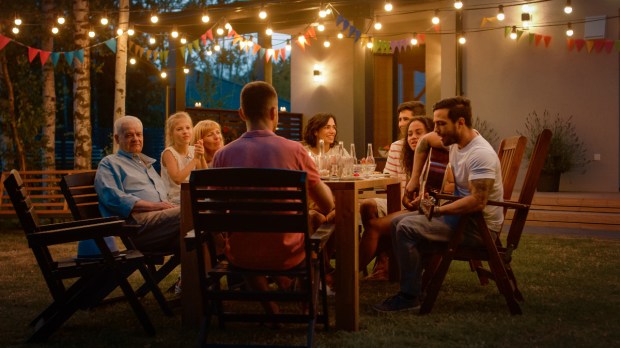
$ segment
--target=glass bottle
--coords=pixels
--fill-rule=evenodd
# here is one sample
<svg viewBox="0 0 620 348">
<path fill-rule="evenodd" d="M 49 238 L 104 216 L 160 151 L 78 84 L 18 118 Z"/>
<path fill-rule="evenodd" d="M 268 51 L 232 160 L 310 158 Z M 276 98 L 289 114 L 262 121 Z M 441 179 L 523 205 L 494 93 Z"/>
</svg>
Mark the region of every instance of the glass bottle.
<svg viewBox="0 0 620 348">
<path fill-rule="evenodd" d="M 319 147 L 318 164 L 318 168 L 319 174 L 321 177 L 325 177 L 329 175 L 329 168 L 327 168 L 329 165 L 328 160 L 324 152 L 324 140 L 320 138 L 319 143 Z"/>
<path fill-rule="evenodd" d="M 365 161 L 366 164 L 375 164 L 375 160 L 373 154 L 372 143 L 368 143 L 367 151 Z"/>
<path fill-rule="evenodd" d="M 350 150 L 350 156 L 351 156 L 353 160 L 353 164 L 357 164 L 357 160 L 355 148 L 355 144 L 353 143 L 351 143 Z"/>
</svg>

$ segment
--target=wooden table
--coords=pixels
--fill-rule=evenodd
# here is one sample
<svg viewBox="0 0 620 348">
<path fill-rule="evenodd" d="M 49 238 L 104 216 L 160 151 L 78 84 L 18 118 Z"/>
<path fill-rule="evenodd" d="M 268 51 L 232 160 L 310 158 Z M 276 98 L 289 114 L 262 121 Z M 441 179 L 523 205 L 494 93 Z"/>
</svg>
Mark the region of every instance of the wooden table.
<svg viewBox="0 0 620 348">
<path fill-rule="evenodd" d="M 335 300 L 336 308 L 336 328 L 351 331 L 359 331 L 359 265 L 358 202 L 359 190 L 377 187 L 383 187 L 387 188 L 388 212 L 393 212 L 401 209 L 400 196 L 400 180 L 392 177 L 381 177 L 362 180 L 344 181 L 325 181 L 334 194 L 336 205 L 336 214 L 335 218 L 336 230 L 336 296 Z"/>
<path fill-rule="evenodd" d="M 359 190 L 378 187 L 387 188 L 388 212 L 393 212 L 401 209 L 400 200 L 400 179 L 389 177 L 377 177 L 363 180 L 339 181 L 325 181 L 332 191 L 336 202 L 336 270 L 336 328 L 351 331 L 359 331 L 359 267 L 358 202 Z M 202 308 L 197 275 L 196 252 L 188 252 L 185 247 L 185 234 L 193 229 L 188 183 L 182 183 L 181 188 L 181 258 L 182 290 L 181 302 L 182 306 L 182 325 L 186 327 L 195 328 L 199 326 Z"/>
</svg>

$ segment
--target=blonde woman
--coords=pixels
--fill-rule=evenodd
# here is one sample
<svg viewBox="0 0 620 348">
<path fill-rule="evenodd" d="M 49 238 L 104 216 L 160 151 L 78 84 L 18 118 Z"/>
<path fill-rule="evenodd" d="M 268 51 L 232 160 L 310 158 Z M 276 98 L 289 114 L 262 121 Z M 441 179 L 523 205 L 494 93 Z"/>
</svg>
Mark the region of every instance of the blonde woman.
<svg viewBox="0 0 620 348">
<path fill-rule="evenodd" d="M 168 190 L 167 197 L 170 202 L 178 205 L 180 202 L 180 184 L 188 180 L 191 170 L 206 168 L 204 161 L 204 156 L 205 152 L 201 141 L 193 143 L 195 145 L 190 145 L 193 137 L 192 133 L 192 121 L 189 115 L 185 112 L 177 112 L 169 117 L 166 124 L 166 148 L 161 155 L 161 176 Z"/>
<path fill-rule="evenodd" d="M 194 128 L 193 142 L 196 143 L 201 142 L 204 149 L 204 155 L 202 158 L 202 162 L 203 168 L 210 167 L 215 152 L 224 146 L 224 142 L 221 127 L 217 122 L 210 120 L 204 120 L 197 123 Z"/>
</svg>

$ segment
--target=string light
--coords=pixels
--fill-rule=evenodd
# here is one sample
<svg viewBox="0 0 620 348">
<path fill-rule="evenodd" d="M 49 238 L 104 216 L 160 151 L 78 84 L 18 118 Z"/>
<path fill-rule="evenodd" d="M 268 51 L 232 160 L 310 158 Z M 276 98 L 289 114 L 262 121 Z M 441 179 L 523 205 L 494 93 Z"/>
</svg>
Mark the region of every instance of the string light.
<svg viewBox="0 0 620 348">
<path fill-rule="evenodd" d="M 17 26 L 20 26 L 22 24 L 22 20 L 18 17 L 17 16 L 14 20 L 14 24 Z"/>
<path fill-rule="evenodd" d="M 573 11 L 573 9 L 571 5 L 571 0 L 567 0 L 564 8 L 564 12 L 567 14 L 571 14 Z"/>
<path fill-rule="evenodd" d="M 271 36 L 273 34 L 273 30 L 272 30 L 271 26 L 268 26 L 265 32 L 267 34 L 265 35 Z"/>
<path fill-rule="evenodd" d="M 221 46 L 218 44 L 217 43 L 214 47 L 214 51 L 219 52 L 221 50 Z"/>
<path fill-rule="evenodd" d="M 88 32 L 88 36 L 91 38 L 93 38 L 97 35 L 96 34 L 93 28 L 91 27 Z"/>
<path fill-rule="evenodd" d="M 186 44 L 187 42 L 187 40 L 185 36 L 182 36 L 180 40 L 181 45 L 182 44 Z"/>
<path fill-rule="evenodd" d="M 305 36 L 303 35 L 299 35 L 298 38 L 298 42 L 303 45 L 305 44 L 306 40 Z"/>
<path fill-rule="evenodd" d="M 210 56 L 214 53 L 210 50 L 212 49 L 208 49 L 206 52 L 207 56 Z"/>
<path fill-rule="evenodd" d="M 220 36 L 224 34 L 224 29 L 222 27 L 218 27 L 216 30 L 217 35 L 221 35 Z"/>
<path fill-rule="evenodd" d="M 503 21 L 505 18 L 504 10 L 503 9 L 503 5 L 499 5 L 498 10 L 497 18 L 499 21 Z"/>
<path fill-rule="evenodd" d="M 183 69 L 184 74 L 188 74 L 190 71 L 190 69 L 188 67 L 184 66 Z"/>
<path fill-rule="evenodd" d="M 104 12 L 104 13 L 100 20 L 100 23 L 105 26 L 106 25 L 108 25 L 109 21 L 107 17 L 107 13 Z"/>
<path fill-rule="evenodd" d="M 343 39 L 344 37 L 345 36 L 341 33 L 338 33 L 337 36 L 338 39 Z"/>
<path fill-rule="evenodd" d="M 224 26 L 225 29 L 229 31 L 232 30 L 232 27 L 230 23 L 228 22 L 226 22 Z"/>
<path fill-rule="evenodd" d="M 369 37 L 368 40 L 367 44 L 366 42 L 366 46 L 368 49 L 372 49 L 373 48 L 373 44 L 372 37 Z"/>
<path fill-rule="evenodd" d="M 136 63 L 136 59 L 132 57 L 129 61 L 131 65 L 135 65 Z"/>
<path fill-rule="evenodd" d="M 323 45 L 325 48 L 329 48 L 331 46 L 331 42 L 330 41 L 326 39 L 323 43 Z"/>
<path fill-rule="evenodd" d="M 384 6 L 385 11 L 389 12 L 393 10 L 393 6 L 391 2 L 392 1 L 386 0 Z"/>
<path fill-rule="evenodd" d="M 54 35 L 58 33 L 59 31 L 59 29 L 55 26 L 53 27 L 52 27 L 51 31 Z"/>
<path fill-rule="evenodd" d="M 15 35 L 19 34 L 19 30 L 20 31 L 18 27 L 13 27 L 12 30 L 13 34 L 17 34 Z"/>
<path fill-rule="evenodd" d="M 118 36 L 124 35 L 123 34 L 123 30 L 122 28 L 118 28 L 116 32 Z"/>
<path fill-rule="evenodd" d="M 374 29 L 377 30 L 381 30 L 382 28 L 382 24 L 376 16 L 374 22 Z"/>
<path fill-rule="evenodd" d="M 417 46 L 418 44 L 417 33 L 413 33 L 413 37 L 412 37 L 411 41 L 410 41 L 413 46 Z"/>
<path fill-rule="evenodd" d="M 574 32 L 572 28 L 572 25 L 569 21 L 567 25 L 566 36 L 571 37 L 574 35 Z"/>
<path fill-rule="evenodd" d="M 325 27 L 323 23 L 319 23 L 317 27 L 318 30 L 322 32 L 323 31 L 325 30 Z"/>
<path fill-rule="evenodd" d="M 133 25 L 131 25 L 128 30 L 127 32 L 129 36 L 133 36 L 135 34 L 135 30 Z"/>
<path fill-rule="evenodd" d="M 201 21 L 204 23 L 208 23 L 210 20 L 210 18 L 207 12 L 206 11 L 202 14 Z"/>
<path fill-rule="evenodd" d="M 264 20 L 265 19 L 267 18 L 267 13 L 263 7 L 261 7 L 261 8 L 258 15 L 260 19 Z"/>
<path fill-rule="evenodd" d="M 325 9 L 321 9 L 319 12 L 319 17 L 321 18 L 325 18 L 327 15 L 327 13 Z"/>
<path fill-rule="evenodd" d="M 286 51 L 291 51 L 292 48 L 291 45 L 290 39 L 287 39 L 285 47 Z"/>
<path fill-rule="evenodd" d="M 517 37 L 517 33 L 516 26 L 513 26 L 511 30 L 510 37 L 512 40 L 516 40 L 518 36 Z"/>
<path fill-rule="evenodd" d="M 432 24 L 436 25 L 440 23 L 439 14 L 439 10 L 436 9 L 434 12 L 434 15 L 431 20 Z"/>
<path fill-rule="evenodd" d="M 460 34 L 458 40 L 459 44 L 464 45 L 466 43 L 466 39 L 464 35 L 465 34 Z"/>
<path fill-rule="evenodd" d="M 150 37 L 149 40 L 149 44 L 154 45 L 155 45 L 157 41 L 154 37 Z"/>
<path fill-rule="evenodd" d="M 156 12 L 154 12 L 151 14 L 150 21 L 155 24 L 159 21 L 159 20 L 158 16 Z"/>
<path fill-rule="evenodd" d="M 63 25 L 65 22 L 66 21 L 64 16 L 62 15 L 60 15 L 57 19 L 57 23 L 61 25 Z"/>
<path fill-rule="evenodd" d="M 177 26 L 173 27 L 171 34 L 171 35 L 173 38 L 177 38 L 179 35 L 179 33 L 176 27 Z"/>
<path fill-rule="evenodd" d="M 454 8 L 458 10 L 462 9 L 463 5 L 463 2 L 459 0 L 458 0 L 454 2 Z"/>
<path fill-rule="evenodd" d="M 246 44 L 247 46 L 251 48 L 251 46 L 252 48 L 254 44 L 253 37 L 251 34 L 250 37 L 247 43 Z"/>
<path fill-rule="evenodd" d="M 160 74 L 161 78 L 164 79 L 167 77 L 167 73 L 164 71 L 163 70 Z"/>
</svg>

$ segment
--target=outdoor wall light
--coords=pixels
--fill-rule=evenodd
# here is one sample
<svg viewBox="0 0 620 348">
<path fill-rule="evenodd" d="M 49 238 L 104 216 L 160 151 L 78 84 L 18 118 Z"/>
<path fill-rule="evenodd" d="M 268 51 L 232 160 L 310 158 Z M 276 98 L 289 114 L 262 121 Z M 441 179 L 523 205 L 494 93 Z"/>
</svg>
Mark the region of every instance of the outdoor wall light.
<svg viewBox="0 0 620 348">
<path fill-rule="evenodd" d="M 321 65 L 319 64 L 315 64 L 313 68 L 313 78 L 314 82 L 319 83 L 320 83 L 324 82 L 325 78 L 323 70 Z"/>
</svg>

